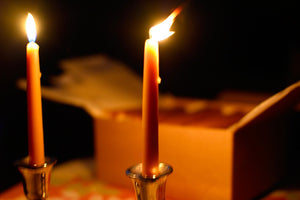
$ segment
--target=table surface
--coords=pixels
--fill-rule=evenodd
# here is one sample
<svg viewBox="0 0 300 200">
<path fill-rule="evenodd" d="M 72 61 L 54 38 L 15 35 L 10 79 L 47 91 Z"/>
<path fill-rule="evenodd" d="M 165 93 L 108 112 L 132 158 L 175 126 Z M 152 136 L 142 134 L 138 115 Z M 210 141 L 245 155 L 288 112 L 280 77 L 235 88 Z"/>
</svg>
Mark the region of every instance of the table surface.
<svg viewBox="0 0 300 200">
<path fill-rule="evenodd" d="M 49 189 L 49 196 L 48 200 L 135 200 L 135 196 L 133 188 L 131 189 L 126 189 L 111 185 L 95 179 L 93 167 L 94 163 L 92 159 L 77 159 L 79 160 L 74 160 L 55 166 L 52 172 L 51 177 L 51 183 Z M 282 190 L 277 190 L 271 193 L 262 199 L 260 200 L 300 200 L 300 190 L 294 189 L 286 189 Z M 22 184 L 18 182 L 18 184 L 1 193 L 0 194 L 0 200 L 26 200 L 23 190 Z"/>
</svg>

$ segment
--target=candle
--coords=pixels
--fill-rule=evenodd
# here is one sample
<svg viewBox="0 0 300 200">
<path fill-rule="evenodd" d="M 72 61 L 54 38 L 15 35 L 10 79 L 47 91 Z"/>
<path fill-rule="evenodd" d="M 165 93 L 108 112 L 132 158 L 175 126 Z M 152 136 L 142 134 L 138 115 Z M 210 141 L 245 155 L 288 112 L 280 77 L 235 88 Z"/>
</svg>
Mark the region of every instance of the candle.
<svg viewBox="0 0 300 200">
<path fill-rule="evenodd" d="M 28 146 L 29 160 L 29 164 L 33 166 L 38 166 L 44 164 L 45 160 L 44 155 L 44 144 L 43 131 L 42 110 L 41 95 L 40 76 L 41 78 L 39 59 L 39 45 L 35 43 L 36 35 L 36 29 L 34 20 L 32 15 L 29 12 L 26 22 L 26 27 L 27 35 L 29 42 L 26 47 L 27 71 L 27 101 L 28 123 Z"/>
<path fill-rule="evenodd" d="M 143 90 L 142 123 L 144 138 L 144 148 L 142 166 L 142 172 L 143 176 L 149 177 L 157 175 L 158 171 L 158 166 L 159 162 L 158 155 L 158 85 L 160 81 L 159 74 L 159 53 L 158 42 L 170 36 L 175 33 L 169 30 L 173 23 L 176 16 L 178 15 L 182 8 L 180 7 L 175 10 L 172 13 L 168 18 L 161 23 L 157 25 L 152 27 L 149 31 L 150 38 L 145 41 L 144 56 L 143 86 Z"/>
</svg>

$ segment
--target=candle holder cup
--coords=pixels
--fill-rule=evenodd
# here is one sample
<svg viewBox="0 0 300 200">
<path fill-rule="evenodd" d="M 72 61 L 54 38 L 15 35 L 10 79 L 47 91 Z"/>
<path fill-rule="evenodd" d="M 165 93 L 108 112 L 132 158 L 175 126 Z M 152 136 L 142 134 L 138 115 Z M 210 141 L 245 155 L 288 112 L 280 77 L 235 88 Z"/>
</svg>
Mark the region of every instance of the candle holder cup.
<svg viewBox="0 0 300 200">
<path fill-rule="evenodd" d="M 159 173 L 158 175 L 154 175 L 150 177 L 146 177 L 142 175 L 142 164 L 140 163 L 138 164 L 133 166 L 126 170 L 126 175 L 131 178 L 134 188 L 137 200 L 165 200 L 165 193 L 167 176 L 172 173 L 173 169 L 170 165 L 164 163 L 160 163 L 159 166 Z"/>
<path fill-rule="evenodd" d="M 39 166 L 35 166 L 29 165 L 28 158 L 29 157 L 26 157 L 16 162 L 15 164 L 22 175 L 23 179 L 22 178 L 24 192 L 28 200 L 43 200 L 47 199 L 48 195 L 48 190 L 50 182 L 50 177 L 52 168 L 56 162 L 56 159 L 50 158 L 45 157 L 45 162 L 43 165 Z"/>
</svg>

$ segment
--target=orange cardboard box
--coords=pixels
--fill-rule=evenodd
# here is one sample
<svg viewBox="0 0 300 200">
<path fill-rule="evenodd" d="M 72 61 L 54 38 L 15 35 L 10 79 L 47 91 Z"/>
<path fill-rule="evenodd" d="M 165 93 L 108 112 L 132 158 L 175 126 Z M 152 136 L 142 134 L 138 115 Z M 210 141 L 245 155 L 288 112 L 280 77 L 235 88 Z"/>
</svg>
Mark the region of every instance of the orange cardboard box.
<svg viewBox="0 0 300 200">
<path fill-rule="evenodd" d="M 223 102 L 172 98 L 166 101 L 167 108 L 161 108 L 160 113 L 159 136 L 159 145 L 160 161 L 172 164 L 174 171 L 167 180 L 167 196 L 177 199 L 202 200 L 230 200 L 251 199 L 269 190 L 283 178 L 285 169 L 284 163 L 285 155 L 285 115 L 299 100 L 300 90 L 299 83 L 275 95 L 256 107 L 245 103 L 241 104 L 236 103 L 232 104 Z M 123 111 L 111 112 L 105 117 L 94 117 L 95 152 L 97 175 L 99 179 L 126 187 L 132 187 L 130 181 L 124 174 L 125 169 L 141 161 L 142 149 L 141 112 L 129 110 Z"/>
</svg>

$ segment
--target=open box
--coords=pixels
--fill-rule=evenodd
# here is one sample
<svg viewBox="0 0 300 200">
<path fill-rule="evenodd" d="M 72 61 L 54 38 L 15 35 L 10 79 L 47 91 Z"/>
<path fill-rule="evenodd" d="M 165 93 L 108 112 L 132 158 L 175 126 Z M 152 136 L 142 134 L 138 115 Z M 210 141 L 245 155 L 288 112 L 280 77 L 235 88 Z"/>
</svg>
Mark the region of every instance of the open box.
<svg viewBox="0 0 300 200">
<path fill-rule="evenodd" d="M 160 97 L 159 151 L 160 161 L 173 165 L 174 171 L 168 179 L 166 195 L 175 199 L 204 200 L 236 200 L 251 199 L 271 189 L 284 176 L 285 168 L 285 124 L 286 116 L 300 100 L 300 81 L 266 100 L 260 104 L 235 103 L 220 101 L 199 100 L 164 96 Z M 61 65 L 65 73 L 55 79 L 54 86 L 42 88 L 43 97 L 56 101 L 65 103 L 84 108 L 94 119 L 94 137 L 96 169 L 97 177 L 104 181 L 133 189 L 129 178 L 125 176 L 125 169 L 142 161 L 142 145 L 143 137 L 141 125 L 141 101 L 142 87 L 141 80 L 120 63 L 111 60 L 102 56 L 95 56 L 64 61 Z"/>
<path fill-rule="evenodd" d="M 169 163 L 174 167 L 174 171 L 168 179 L 166 195 L 175 199 L 208 200 L 252 199 L 271 189 L 283 178 L 285 170 L 285 125 L 286 113 L 299 98 L 299 82 L 297 87 L 290 88 L 274 96 L 258 106 L 224 102 L 173 98 L 168 100 L 168 109 L 160 108 L 159 143 L 160 161 Z M 95 154 L 98 178 L 114 184 L 131 187 L 127 177 L 123 175 L 126 168 L 141 161 L 142 150 L 141 113 L 137 111 L 123 111 L 111 112 L 107 118 L 99 117 L 94 117 Z"/>
</svg>

